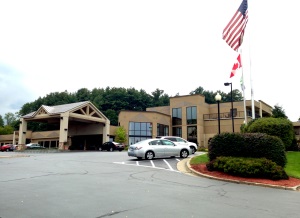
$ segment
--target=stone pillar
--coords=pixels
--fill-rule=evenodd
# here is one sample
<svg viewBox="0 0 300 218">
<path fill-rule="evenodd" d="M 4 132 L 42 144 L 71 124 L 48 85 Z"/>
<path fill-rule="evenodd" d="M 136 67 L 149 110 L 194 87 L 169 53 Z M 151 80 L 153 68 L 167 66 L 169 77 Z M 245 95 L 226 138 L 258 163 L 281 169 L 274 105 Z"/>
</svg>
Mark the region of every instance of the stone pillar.
<svg viewBox="0 0 300 218">
<path fill-rule="evenodd" d="M 107 120 L 106 121 L 103 128 L 103 143 L 109 141 L 110 131 L 110 122 L 111 121 Z"/>
<path fill-rule="evenodd" d="M 27 121 L 23 120 L 25 119 L 23 118 L 20 119 L 19 134 L 18 149 L 19 150 L 25 150 L 26 148 L 26 139 L 27 125 Z"/>
<path fill-rule="evenodd" d="M 65 150 L 65 145 L 68 141 L 68 130 L 69 114 L 67 113 L 63 113 L 62 115 L 61 113 L 60 122 L 60 126 L 59 143 L 59 148 L 57 149 L 61 150 Z"/>
<path fill-rule="evenodd" d="M 260 117 L 263 117 L 262 112 L 262 103 L 260 101 L 259 104 L 260 102 L 259 107 L 259 113 Z"/>
</svg>

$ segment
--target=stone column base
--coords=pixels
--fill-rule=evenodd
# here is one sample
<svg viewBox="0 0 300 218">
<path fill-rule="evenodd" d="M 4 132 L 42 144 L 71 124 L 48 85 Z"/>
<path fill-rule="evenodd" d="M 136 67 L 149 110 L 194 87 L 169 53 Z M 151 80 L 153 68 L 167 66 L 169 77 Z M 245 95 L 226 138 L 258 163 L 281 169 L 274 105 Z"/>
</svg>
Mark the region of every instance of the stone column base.
<svg viewBox="0 0 300 218">
<path fill-rule="evenodd" d="M 27 148 L 25 144 L 18 144 L 18 146 L 17 150 L 23 151 L 24 150 Z"/>
<path fill-rule="evenodd" d="M 59 142 L 59 148 L 57 149 L 61 150 L 65 150 L 65 147 L 64 142 Z"/>
</svg>

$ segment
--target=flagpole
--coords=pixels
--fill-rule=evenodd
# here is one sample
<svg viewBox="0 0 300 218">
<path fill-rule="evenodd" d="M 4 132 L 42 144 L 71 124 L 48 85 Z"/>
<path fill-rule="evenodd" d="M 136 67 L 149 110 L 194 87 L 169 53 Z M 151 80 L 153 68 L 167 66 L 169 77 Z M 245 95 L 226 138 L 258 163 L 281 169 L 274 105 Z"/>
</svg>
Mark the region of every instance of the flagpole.
<svg viewBox="0 0 300 218">
<path fill-rule="evenodd" d="M 246 25 L 248 21 L 248 0 L 242 0 L 242 1 L 238 9 L 233 16 L 229 22 L 226 26 L 223 31 L 223 39 L 233 50 L 238 51 L 238 50 L 242 44 L 243 38 L 245 31 Z M 251 57 L 250 59 L 250 73 L 251 87 L 252 109 L 252 118 L 255 119 L 255 112 L 254 108 L 253 91 L 252 85 L 251 68 Z M 245 123 L 246 121 L 246 110 L 244 105 L 245 115 Z M 245 100 L 245 96 L 243 93 L 244 97 L 244 101 Z M 248 33 L 250 36 L 249 32 L 248 30 Z M 250 53 L 250 48 L 249 51 Z M 243 92 L 244 94 L 244 89 Z M 244 104 L 245 106 L 245 101 Z"/>
<path fill-rule="evenodd" d="M 251 97 L 252 113 L 252 119 L 255 119 L 255 112 L 254 99 L 253 82 L 252 78 L 251 63 L 251 45 L 250 47 L 251 40 L 251 36 L 250 38 L 251 32 L 251 28 L 250 29 L 248 32 L 249 44 L 248 43 L 249 47 L 249 65 L 250 79 L 251 93 Z M 248 11 L 249 9 L 249 3 L 247 3 L 248 5 Z M 251 25 L 250 23 L 250 28 L 251 26 Z M 250 22 L 251 23 L 251 20 Z M 248 25 L 249 27 L 249 24 Z"/>
<path fill-rule="evenodd" d="M 244 78 L 243 71 L 243 67 L 242 68 L 242 77 L 241 86 L 243 93 L 244 110 L 244 123 L 247 124 L 247 120 L 246 105 L 246 100 L 245 93 Z M 241 58 L 240 56 L 241 60 L 241 61 L 242 67 L 243 65 L 242 59 L 243 61 L 242 54 L 242 48 L 239 49 L 240 51 Z"/>
</svg>

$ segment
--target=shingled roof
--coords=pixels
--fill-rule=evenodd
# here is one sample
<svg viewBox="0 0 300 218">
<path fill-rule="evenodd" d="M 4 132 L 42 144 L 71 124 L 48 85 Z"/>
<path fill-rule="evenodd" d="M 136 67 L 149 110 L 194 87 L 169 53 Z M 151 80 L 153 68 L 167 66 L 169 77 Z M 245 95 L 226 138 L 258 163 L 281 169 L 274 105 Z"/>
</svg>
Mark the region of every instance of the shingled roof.
<svg viewBox="0 0 300 218">
<path fill-rule="evenodd" d="M 38 110 L 22 116 L 24 118 L 31 118 L 36 116 L 39 112 L 44 111 L 44 113 L 45 113 L 51 116 L 54 115 L 58 115 L 62 113 L 69 112 L 67 111 L 71 112 L 75 110 L 77 110 L 85 106 L 90 105 L 94 107 L 97 111 L 97 108 L 89 101 L 82 101 L 84 102 L 79 102 L 67 104 L 52 106 L 42 105 Z M 106 118 L 103 114 L 99 111 L 104 118 Z"/>
</svg>

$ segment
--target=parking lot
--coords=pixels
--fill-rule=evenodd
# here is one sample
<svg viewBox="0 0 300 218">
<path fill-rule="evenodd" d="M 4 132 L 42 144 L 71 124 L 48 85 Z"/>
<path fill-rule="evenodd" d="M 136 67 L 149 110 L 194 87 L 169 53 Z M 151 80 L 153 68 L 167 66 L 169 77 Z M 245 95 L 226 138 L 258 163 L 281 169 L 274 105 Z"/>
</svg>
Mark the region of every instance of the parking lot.
<svg viewBox="0 0 300 218">
<path fill-rule="evenodd" d="M 241 217 L 247 218 L 258 217 L 298 217 L 300 208 L 296 206 L 300 200 L 300 195 L 296 192 L 230 183 L 187 175 L 178 171 L 176 167 L 180 157 L 149 160 L 139 160 L 127 156 L 127 152 L 104 152 L 59 152 L 55 153 L 13 152 L 2 152 L 0 160 L 0 217 L 11 218 L 20 217 L 29 218 L 41 217 L 45 218 L 56 217 L 89 217 L 93 218 L 106 217 L 186 217 Z"/>
</svg>

